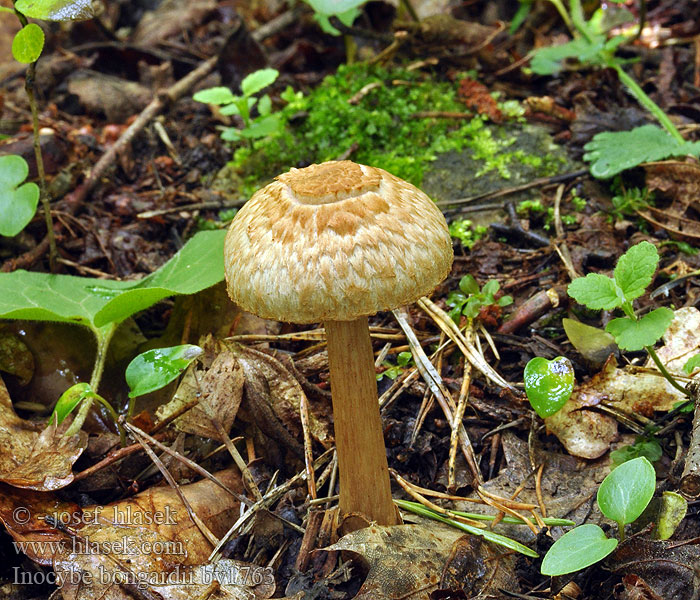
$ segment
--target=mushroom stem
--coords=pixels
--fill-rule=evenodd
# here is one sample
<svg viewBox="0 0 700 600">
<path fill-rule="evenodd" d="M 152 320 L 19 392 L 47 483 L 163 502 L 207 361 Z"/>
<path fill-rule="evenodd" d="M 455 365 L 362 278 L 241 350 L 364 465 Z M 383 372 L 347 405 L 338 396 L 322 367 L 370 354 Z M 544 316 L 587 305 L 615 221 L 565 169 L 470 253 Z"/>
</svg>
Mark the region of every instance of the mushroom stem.
<svg viewBox="0 0 700 600">
<path fill-rule="evenodd" d="M 326 332 L 334 419 L 334 430 L 337 452 L 340 483 L 339 507 L 341 518 L 351 513 L 357 513 L 380 525 L 392 525 L 400 523 L 398 513 L 393 503 L 383 435 L 383 429 L 379 410 L 374 363 L 367 316 L 349 322 L 329 321 L 324 323 Z"/>
</svg>

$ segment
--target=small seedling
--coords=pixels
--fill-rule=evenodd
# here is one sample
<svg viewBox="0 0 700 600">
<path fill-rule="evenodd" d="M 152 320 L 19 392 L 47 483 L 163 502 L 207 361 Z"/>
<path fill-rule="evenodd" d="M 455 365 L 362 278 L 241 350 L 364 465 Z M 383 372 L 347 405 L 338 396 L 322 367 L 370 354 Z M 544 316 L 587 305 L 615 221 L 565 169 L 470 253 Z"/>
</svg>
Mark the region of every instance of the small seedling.
<svg viewBox="0 0 700 600">
<path fill-rule="evenodd" d="M 476 319 L 483 307 L 494 306 L 502 307 L 510 305 L 513 301 L 512 297 L 507 295 L 496 298 L 501 287 L 497 280 L 489 280 L 481 289 L 473 276 L 469 274 L 461 278 L 458 291 L 449 292 L 446 302 L 451 309 L 448 314 L 458 324 L 462 314 L 469 319 Z"/>
<path fill-rule="evenodd" d="M 149 350 L 136 356 L 127 367 L 125 374 L 126 381 L 130 389 L 129 397 L 133 398 L 159 390 L 175 380 L 203 351 L 201 347 L 194 345 L 188 344 L 165 348 Z"/>
<path fill-rule="evenodd" d="M 663 454 L 662 448 L 659 442 L 649 434 L 644 436 L 638 436 L 633 444 L 624 446 L 610 453 L 610 457 L 613 465 L 617 466 L 634 459 L 642 456 L 653 463 L 659 460 Z"/>
<path fill-rule="evenodd" d="M 223 129 L 221 136 L 223 140 L 235 142 L 245 139 L 252 140 L 271 136 L 280 132 L 284 127 L 284 122 L 279 113 L 272 113 L 272 103 L 270 97 L 266 94 L 258 98 L 256 94 L 273 83 L 280 73 L 276 69 L 266 68 L 254 72 L 245 77 L 241 83 L 241 95 L 235 95 L 228 87 L 216 87 L 202 90 L 194 94 L 193 99 L 199 102 L 221 106 L 220 113 L 227 116 L 239 115 L 245 126 L 241 129 L 230 127 Z M 252 117 L 251 110 L 257 106 L 258 117 Z"/>
<path fill-rule="evenodd" d="M 568 294 L 578 302 L 594 310 L 611 310 L 620 308 L 626 316 L 612 319 L 605 328 L 614 338 L 618 346 L 624 350 L 633 351 L 646 350 L 662 374 L 676 389 L 689 396 L 688 392 L 670 375 L 652 347 L 666 331 L 674 316 L 673 311 L 664 307 L 656 308 L 639 319 L 635 313 L 632 302 L 644 293 L 651 282 L 659 261 L 658 251 L 653 244 L 644 241 L 632 247 L 620 257 L 614 271 L 612 278 L 601 274 L 590 273 L 584 277 L 575 279 L 568 287 Z"/>
<path fill-rule="evenodd" d="M 473 225 L 472 221 L 468 219 L 456 219 L 450 223 L 449 228 L 450 235 L 454 238 L 459 239 L 464 247 L 468 249 L 472 248 L 476 242 L 484 237 L 488 231 L 488 227 L 481 225 Z"/>
<path fill-rule="evenodd" d="M 559 72 L 563 67 L 564 61 L 574 59 L 585 65 L 607 67 L 615 70 L 620 80 L 641 105 L 651 112 L 664 129 L 651 125 L 644 125 L 629 131 L 599 133 L 586 145 L 584 159 L 591 163 L 591 173 L 597 178 L 608 178 L 644 162 L 660 160 L 673 156 L 700 155 L 700 143 L 686 142 L 668 116 L 623 69 L 625 61 L 616 56 L 617 49 L 627 38 L 619 35 L 607 40 L 603 9 L 595 12 L 589 21 L 585 19 L 581 0 L 570 0 L 568 11 L 561 0 L 549 0 L 557 9 L 574 36 L 572 41 L 556 46 L 541 48 L 534 53 L 531 63 L 532 70 L 537 74 L 550 75 Z M 521 0 L 521 9 L 517 19 L 522 20 L 533 2 Z"/>
<path fill-rule="evenodd" d="M 640 457 L 624 463 L 613 470 L 602 482 L 597 492 L 597 502 L 602 514 L 617 523 L 620 541 L 624 540 L 624 526 L 635 521 L 647 507 L 655 491 L 656 478 L 654 468 L 646 458 Z M 584 524 L 568 532 L 555 542 L 544 557 L 541 567 L 542 574 L 552 576 L 562 575 L 580 570 L 599 562 L 615 550 L 619 540 L 608 538 L 600 527 L 594 524 Z"/>
<path fill-rule="evenodd" d="M 385 369 L 383 372 L 377 374 L 376 377 L 377 381 L 381 381 L 385 376 L 392 380 L 396 379 L 403 371 L 406 368 L 413 364 L 413 357 L 411 352 L 404 351 L 397 354 L 397 364 L 394 365 L 387 361 L 382 362 Z"/>
</svg>

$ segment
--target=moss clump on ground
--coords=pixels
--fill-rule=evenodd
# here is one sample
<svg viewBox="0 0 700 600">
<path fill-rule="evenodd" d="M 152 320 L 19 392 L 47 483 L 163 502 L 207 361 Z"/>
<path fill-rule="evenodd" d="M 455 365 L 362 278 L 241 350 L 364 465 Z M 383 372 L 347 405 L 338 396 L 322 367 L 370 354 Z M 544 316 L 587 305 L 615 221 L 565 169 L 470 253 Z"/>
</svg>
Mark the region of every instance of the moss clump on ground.
<svg viewBox="0 0 700 600">
<path fill-rule="evenodd" d="M 466 151 L 478 161 L 480 174 L 495 171 L 502 178 L 510 178 L 510 165 L 541 161 L 541 175 L 552 169 L 552 162 L 511 149 L 514 139 L 508 132 L 509 126 L 492 126 L 484 117 L 476 116 L 472 119 L 457 119 L 415 116 L 424 111 L 466 112 L 465 106 L 458 101 L 456 83 L 434 81 L 421 72 L 399 69 L 390 71 L 380 67 L 357 64 L 350 66 L 341 66 L 335 74 L 326 77 L 321 84 L 307 95 L 296 99 L 280 110 L 288 126 L 276 136 L 255 141 L 252 146 L 238 147 L 229 166 L 228 176 L 242 180 L 242 195 L 247 195 L 271 177 L 290 168 L 338 158 L 353 149 L 349 157 L 357 162 L 383 168 L 420 187 L 427 166 L 441 153 Z M 347 102 L 370 83 L 374 86 L 353 103 Z"/>
</svg>

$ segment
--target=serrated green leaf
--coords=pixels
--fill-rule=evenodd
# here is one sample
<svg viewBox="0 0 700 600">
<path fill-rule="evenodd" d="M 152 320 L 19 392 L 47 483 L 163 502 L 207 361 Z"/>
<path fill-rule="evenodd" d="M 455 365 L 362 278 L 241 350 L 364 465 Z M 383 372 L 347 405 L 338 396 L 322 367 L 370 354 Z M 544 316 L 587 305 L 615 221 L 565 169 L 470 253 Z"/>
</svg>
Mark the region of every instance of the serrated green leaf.
<svg viewBox="0 0 700 600">
<path fill-rule="evenodd" d="M 626 301 L 630 302 L 643 294 L 651 282 L 659 261 L 658 251 L 654 245 L 646 241 L 642 242 L 631 247 L 620 257 L 614 270 L 614 279 L 624 296 Z"/>
<path fill-rule="evenodd" d="M 541 418 L 549 417 L 559 411 L 568 400 L 573 390 L 575 380 L 573 368 L 569 360 L 563 357 L 558 357 L 550 361 L 542 357 L 535 357 L 528 362 L 524 371 L 524 379 L 526 394 L 531 405 Z"/>
<path fill-rule="evenodd" d="M 214 87 L 198 91 L 198 92 L 193 95 L 193 99 L 198 102 L 217 105 L 225 105 L 233 103 L 239 97 L 234 95 L 230 89 L 226 87 Z"/>
<path fill-rule="evenodd" d="M 541 48 L 535 51 L 530 64 L 532 70 L 536 73 L 542 75 L 552 75 L 557 73 L 563 68 L 563 61 L 567 59 L 577 59 L 581 62 L 587 62 L 595 64 L 602 61 L 597 57 L 603 48 L 605 41 L 605 37 L 601 35 L 592 36 L 592 43 L 582 37 L 560 45 Z"/>
<path fill-rule="evenodd" d="M 681 144 L 664 130 L 654 125 L 645 125 L 629 131 L 621 132 L 605 132 L 599 133 L 588 143 L 584 147 L 585 151 L 584 160 L 591 162 L 591 172 L 595 177 L 604 179 L 609 178 L 627 169 L 635 167 L 646 162 L 663 160 L 670 157 L 687 155 L 700 156 L 700 142 L 686 142 Z M 624 152 L 619 151 L 624 147 Z"/>
<path fill-rule="evenodd" d="M 43 30 L 36 23 L 30 23 L 25 26 L 15 35 L 12 45 L 12 52 L 13 56 L 18 62 L 28 64 L 35 62 L 40 56 L 43 49 L 45 36 Z"/>
<path fill-rule="evenodd" d="M 602 482 L 597 493 L 597 501 L 602 513 L 607 517 L 621 525 L 632 523 L 641 515 L 651 499 L 655 491 L 656 477 L 655 471 L 651 463 L 643 456 L 623 463 L 614 469 Z"/>
<path fill-rule="evenodd" d="M 130 390 L 129 397 L 134 398 L 161 389 L 177 378 L 203 351 L 199 346 L 187 344 L 166 348 L 149 350 L 136 356 L 128 365 L 125 374 L 125 378 Z"/>
<path fill-rule="evenodd" d="M 594 273 L 590 273 L 584 277 L 574 279 L 567 288 L 568 294 L 578 302 L 594 310 L 609 310 L 621 306 L 623 301 L 614 280 L 601 274 Z"/>
<path fill-rule="evenodd" d="M 621 349 L 632 351 L 642 350 L 646 346 L 650 346 L 656 343 L 666 331 L 674 316 L 673 311 L 663 306 L 652 311 L 640 319 L 636 320 L 626 317 L 611 320 L 606 327 L 606 331 L 614 337 L 617 344 Z"/>
<path fill-rule="evenodd" d="M 282 124 L 281 118 L 279 114 L 273 114 L 258 118 L 250 124 L 251 125 L 239 131 L 241 137 L 248 139 L 257 139 L 269 136 L 280 132 Z"/>
<path fill-rule="evenodd" d="M 277 79 L 279 73 L 276 69 L 266 68 L 254 72 L 245 77 L 241 83 L 241 89 L 244 96 L 250 96 L 270 85 Z"/>
<path fill-rule="evenodd" d="M 15 155 L 0 156 L 0 235 L 11 237 L 17 235 L 31 220 L 35 214 L 39 199 L 39 189 L 37 185 L 31 182 L 20 185 L 28 175 L 28 167 L 26 162 L 22 157 Z"/>
<path fill-rule="evenodd" d="M 102 12 L 102 6 L 100 2 L 95 0 L 18 0 L 15 4 L 16 9 L 27 17 L 59 22 L 88 20 L 96 16 Z"/>
<path fill-rule="evenodd" d="M 683 367 L 683 371 L 687 374 L 691 373 L 700 366 L 700 354 L 697 354 L 692 357 L 685 363 Z"/>
<path fill-rule="evenodd" d="M 575 528 L 565 534 L 555 542 L 544 557 L 541 567 L 541 573 L 550 576 L 558 576 L 578 571 L 594 564 L 605 558 L 614 551 L 618 543 L 616 539 L 607 538 L 599 526 L 592 524 L 586 524 Z"/>
</svg>

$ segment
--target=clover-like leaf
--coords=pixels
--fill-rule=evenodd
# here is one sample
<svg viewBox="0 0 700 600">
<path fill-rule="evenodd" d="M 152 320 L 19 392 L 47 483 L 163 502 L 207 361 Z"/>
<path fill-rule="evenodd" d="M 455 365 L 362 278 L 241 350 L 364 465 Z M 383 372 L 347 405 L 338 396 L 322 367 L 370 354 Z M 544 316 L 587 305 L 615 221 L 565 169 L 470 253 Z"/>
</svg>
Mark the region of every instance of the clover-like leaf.
<svg viewBox="0 0 700 600">
<path fill-rule="evenodd" d="M 621 306 L 623 302 L 620 292 L 613 279 L 604 275 L 595 273 L 590 273 L 584 277 L 575 279 L 568 285 L 568 294 L 578 302 L 594 310 L 609 310 Z"/>
<path fill-rule="evenodd" d="M 658 251 L 654 245 L 646 241 L 642 242 L 631 247 L 620 257 L 614 270 L 614 279 L 624 296 L 625 300 L 629 302 L 642 295 L 651 282 L 659 261 Z"/>
<path fill-rule="evenodd" d="M 623 463 L 614 469 L 602 482 L 597 493 L 597 501 L 601 511 L 608 518 L 618 523 L 620 527 L 633 522 L 640 516 L 650 501 L 655 491 L 656 477 L 655 471 L 651 463 L 643 456 Z"/>
<path fill-rule="evenodd" d="M 617 344 L 621 349 L 632 351 L 642 350 L 646 346 L 650 346 L 656 343 L 666 331 L 674 317 L 674 313 L 670 309 L 663 307 L 654 310 L 637 320 L 626 317 L 613 319 L 607 325 L 605 329 L 614 337 Z"/>
<path fill-rule="evenodd" d="M 656 161 L 675 156 L 691 155 L 700 156 L 700 142 L 688 142 L 680 143 L 664 130 L 657 126 L 648 124 L 629 131 L 615 132 L 608 131 L 596 134 L 591 141 L 584 146 L 585 151 L 584 160 L 591 162 L 591 173 L 598 178 L 609 178 L 627 169 L 635 167 L 645 162 Z"/>
<path fill-rule="evenodd" d="M 39 187 L 32 182 L 21 185 L 28 175 L 28 167 L 26 162 L 22 157 L 15 155 L 0 156 L 0 235 L 11 237 L 21 232 L 35 214 L 39 198 Z"/>
<path fill-rule="evenodd" d="M 177 378 L 203 351 L 199 346 L 187 344 L 172 347 L 150 350 L 140 354 L 131 361 L 126 370 L 125 377 L 130 389 L 129 398 L 137 397 L 161 389 Z"/>
<path fill-rule="evenodd" d="M 30 23 L 25 26 L 15 35 L 12 45 L 12 52 L 13 56 L 18 62 L 28 64 L 35 62 L 40 56 L 44 46 L 45 36 L 43 30 L 36 23 Z"/>
<path fill-rule="evenodd" d="M 535 357 L 528 362 L 524 371 L 524 378 L 526 393 L 531 405 L 538 415 L 543 418 L 553 415 L 561 409 L 569 398 L 573 390 L 574 382 L 574 373 L 573 368 L 569 360 L 563 357 L 558 357 L 550 361 L 542 357 Z"/>
<path fill-rule="evenodd" d="M 607 538 L 602 529 L 594 524 L 586 524 L 575 528 L 565 534 L 552 545 L 542 561 L 541 573 L 550 576 L 559 576 L 581 570 L 598 562 L 614 551 L 618 543 L 616 539 Z"/>
</svg>

